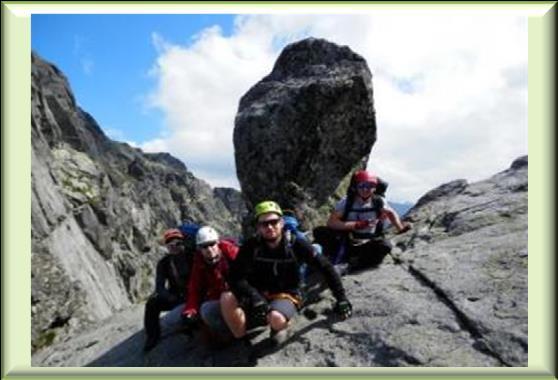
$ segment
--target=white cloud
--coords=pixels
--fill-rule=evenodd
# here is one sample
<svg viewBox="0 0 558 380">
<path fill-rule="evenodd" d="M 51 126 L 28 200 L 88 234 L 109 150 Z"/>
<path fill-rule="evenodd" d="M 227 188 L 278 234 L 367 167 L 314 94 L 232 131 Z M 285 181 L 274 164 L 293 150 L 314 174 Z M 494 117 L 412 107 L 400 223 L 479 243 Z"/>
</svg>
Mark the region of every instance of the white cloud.
<svg viewBox="0 0 558 380">
<path fill-rule="evenodd" d="M 125 134 L 122 130 L 109 125 L 104 128 L 103 129 L 103 130 L 107 136 L 108 137 L 113 140 L 118 141 L 122 141 L 135 148 L 140 148 L 139 144 L 134 141 L 128 140 L 126 139 Z"/>
<path fill-rule="evenodd" d="M 73 47 L 73 53 L 79 60 L 80 65 L 84 74 L 91 75 L 93 71 L 95 64 L 89 53 L 87 48 L 88 40 L 82 36 L 78 35 L 74 35 L 73 42 L 74 40 Z"/>
<path fill-rule="evenodd" d="M 527 17 L 475 14 L 407 13 L 376 13 L 369 15 L 243 15 L 236 18 L 234 34 L 225 37 L 218 25 L 199 32 L 188 46 L 175 45 L 165 41 L 164 36 L 153 34 L 153 43 L 160 55 L 151 72 L 157 79 L 159 85 L 149 96 L 150 104 L 164 111 L 167 129 L 163 136 L 142 145 L 143 149 L 168 151 L 182 159 L 195 174 L 215 186 L 236 186 L 232 132 L 239 99 L 253 85 L 270 71 L 281 49 L 288 43 L 310 35 L 348 46 L 367 60 L 373 74 L 378 130 L 378 140 L 373 149 L 369 167 L 390 182 L 390 198 L 397 201 L 415 200 L 433 187 L 457 178 L 479 180 L 506 168 L 518 156 L 527 153 Z"/>
<path fill-rule="evenodd" d="M 83 72 L 87 75 L 88 75 L 92 74 L 94 66 L 94 62 L 92 59 L 86 58 L 81 58 L 80 61 L 82 68 Z"/>
<path fill-rule="evenodd" d="M 159 138 L 157 139 L 151 140 L 143 143 L 139 145 L 140 148 L 146 152 L 154 152 L 152 153 L 161 152 L 171 152 L 170 148 L 167 143 L 167 140 Z"/>
<path fill-rule="evenodd" d="M 106 135 L 111 139 L 120 141 L 124 139 L 124 134 L 122 130 L 111 126 L 105 126 L 103 129 Z"/>
</svg>

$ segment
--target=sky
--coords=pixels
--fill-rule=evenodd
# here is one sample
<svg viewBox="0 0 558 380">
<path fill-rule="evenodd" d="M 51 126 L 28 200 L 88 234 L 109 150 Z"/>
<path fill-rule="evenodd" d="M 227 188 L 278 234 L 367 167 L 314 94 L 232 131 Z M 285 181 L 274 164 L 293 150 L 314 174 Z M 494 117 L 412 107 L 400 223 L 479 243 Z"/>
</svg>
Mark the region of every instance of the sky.
<svg viewBox="0 0 558 380">
<path fill-rule="evenodd" d="M 485 179 L 509 167 L 514 158 L 527 154 L 527 79 L 528 48 L 527 17 L 517 13 L 434 11 L 373 11 L 356 14 L 161 14 L 157 15 L 119 14 L 33 14 L 31 20 L 31 46 L 41 57 L 55 64 L 67 77 L 79 105 L 93 116 L 108 136 L 150 152 L 168 152 L 182 160 L 190 171 L 213 186 L 239 187 L 236 174 L 232 136 L 239 98 L 270 71 L 281 50 L 288 44 L 310 36 L 347 46 L 365 58 L 372 73 L 377 127 L 377 140 L 372 150 L 368 168 L 389 182 L 388 199 L 397 202 L 414 202 L 428 191 L 444 183 L 462 178 L 472 182 Z"/>
</svg>

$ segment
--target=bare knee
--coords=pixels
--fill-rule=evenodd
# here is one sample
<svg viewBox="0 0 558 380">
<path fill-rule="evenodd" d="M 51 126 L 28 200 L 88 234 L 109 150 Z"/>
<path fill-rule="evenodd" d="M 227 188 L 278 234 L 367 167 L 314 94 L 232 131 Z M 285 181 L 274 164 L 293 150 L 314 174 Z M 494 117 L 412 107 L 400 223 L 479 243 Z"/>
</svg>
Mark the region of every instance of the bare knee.
<svg viewBox="0 0 558 380">
<path fill-rule="evenodd" d="M 279 312 L 275 310 L 272 310 L 269 314 L 268 318 L 270 325 L 273 330 L 277 331 L 285 329 L 288 325 L 288 321 L 284 315 Z"/>
<path fill-rule="evenodd" d="M 234 309 L 239 306 L 238 305 L 238 301 L 235 295 L 231 292 L 227 291 L 228 292 L 223 292 L 220 297 L 220 303 L 222 310 L 227 309 L 229 310 Z"/>
<path fill-rule="evenodd" d="M 222 316 L 234 337 L 239 338 L 245 335 L 246 331 L 246 318 L 243 310 L 239 307 L 237 299 L 232 292 L 225 292 L 221 294 L 220 301 Z"/>
</svg>

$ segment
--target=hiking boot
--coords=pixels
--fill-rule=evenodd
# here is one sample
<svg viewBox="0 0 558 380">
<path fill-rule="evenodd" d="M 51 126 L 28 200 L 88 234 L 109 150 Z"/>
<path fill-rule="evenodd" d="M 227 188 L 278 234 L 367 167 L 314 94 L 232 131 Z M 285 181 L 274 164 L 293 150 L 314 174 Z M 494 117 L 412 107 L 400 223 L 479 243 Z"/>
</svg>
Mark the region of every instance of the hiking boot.
<svg viewBox="0 0 558 380">
<path fill-rule="evenodd" d="M 334 268 L 336 272 L 337 272 L 339 276 L 343 276 L 349 273 L 349 264 L 347 263 L 340 263 L 342 264 L 338 264 L 334 265 Z"/>
<path fill-rule="evenodd" d="M 354 272 L 362 270 L 365 266 L 359 257 L 355 256 L 351 257 L 347 260 L 348 267 L 347 270 L 347 274 L 353 274 Z"/>
<path fill-rule="evenodd" d="M 202 331 L 201 338 L 203 344 L 212 349 L 220 349 L 229 346 L 234 342 L 234 338 L 232 334 L 228 332 L 222 332 L 220 333 L 212 330 L 204 324 L 201 331 Z"/>
<path fill-rule="evenodd" d="M 278 331 L 276 331 L 272 329 L 270 332 L 270 336 L 269 338 L 272 345 L 272 346 L 277 347 L 282 345 L 290 338 L 292 334 L 292 330 L 288 328 Z"/>
<path fill-rule="evenodd" d="M 157 336 L 148 336 L 145 343 L 144 348 L 144 352 L 148 352 L 152 350 L 157 344 L 159 339 Z"/>
</svg>

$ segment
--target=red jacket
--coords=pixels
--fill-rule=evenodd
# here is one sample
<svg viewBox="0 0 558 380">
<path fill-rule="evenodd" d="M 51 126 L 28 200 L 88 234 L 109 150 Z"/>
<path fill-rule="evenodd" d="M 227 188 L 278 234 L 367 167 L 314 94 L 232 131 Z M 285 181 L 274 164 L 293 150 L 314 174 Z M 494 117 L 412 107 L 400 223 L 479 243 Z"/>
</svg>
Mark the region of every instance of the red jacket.
<svg viewBox="0 0 558 380">
<path fill-rule="evenodd" d="M 201 303 L 210 300 L 218 300 L 222 292 L 227 291 L 229 287 L 225 280 L 225 276 L 228 274 L 229 266 L 229 262 L 236 258 L 239 248 L 238 246 L 231 242 L 226 240 L 222 240 L 217 244 L 222 254 L 220 261 L 214 266 L 207 265 L 203 258 L 201 252 L 197 251 L 194 256 L 192 271 L 189 281 L 186 303 L 182 313 L 187 314 L 193 313 L 197 314 Z"/>
</svg>

